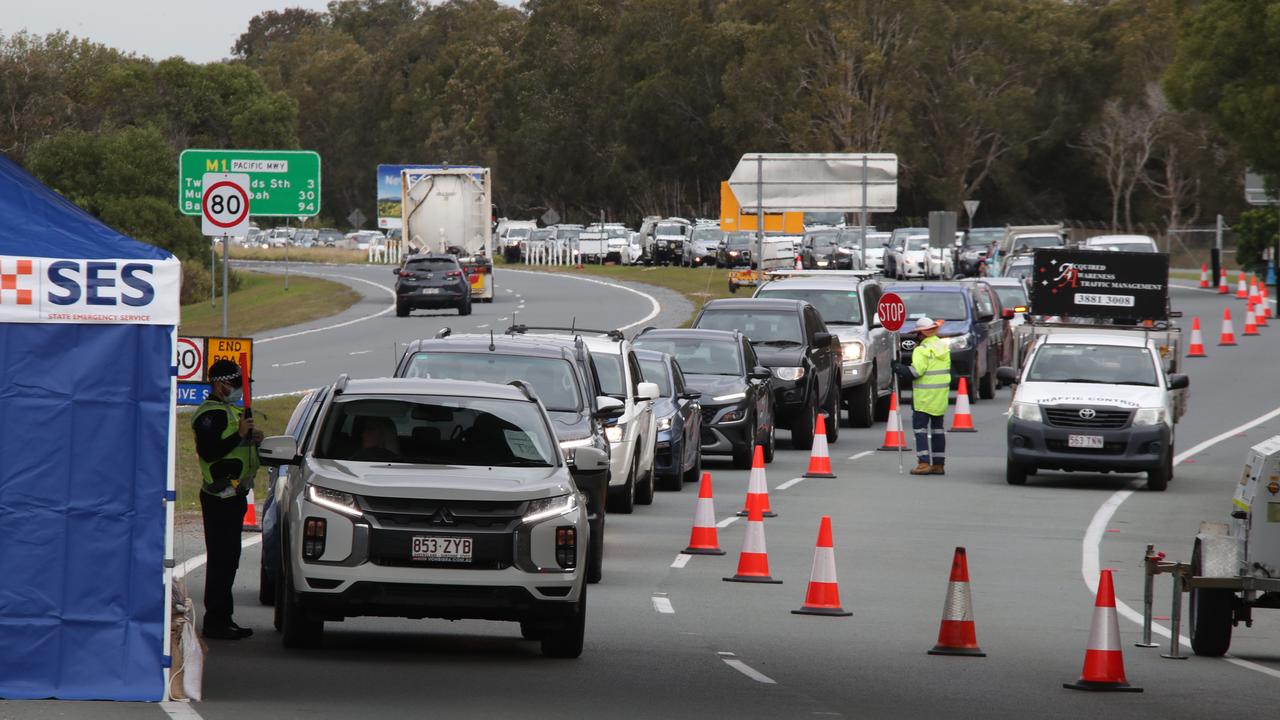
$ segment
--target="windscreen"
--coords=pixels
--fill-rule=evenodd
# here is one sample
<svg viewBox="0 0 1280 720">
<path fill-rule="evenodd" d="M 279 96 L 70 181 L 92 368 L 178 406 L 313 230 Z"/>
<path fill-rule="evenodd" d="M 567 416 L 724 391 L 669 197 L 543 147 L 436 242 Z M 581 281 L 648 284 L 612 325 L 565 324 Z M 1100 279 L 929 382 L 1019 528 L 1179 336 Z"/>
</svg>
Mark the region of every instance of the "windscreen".
<svg viewBox="0 0 1280 720">
<path fill-rule="evenodd" d="M 814 289 L 786 288 L 770 289 L 766 287 L 756 297 L 775 299 L 792 299 L 806 301 L 815 307 L 827 325 L 852 325 L 861 323 L 861 305 L 857 291 L 838 289 Z"/>
<path fill-rule="evenodd" d="M 968 316 L 963 296 L 960 292 L 937 292 L 911 291 L 890 289 L 900 296 L 903 302 L 909 319 L 915 319 L 926 317 L 936 320 L 965 320 Z"/>
<path fill-rule="evenodd" d="M 752 233 L 740 232 L 729 234 L 727 246 L 737 249 L 749 248 L 753 246 L 756 240 L 756 235 Z"/>
<path fill-rule="evenodd" d="M 521 227 L 509 228 L 506 233 L 507 237 L 513 239 L 523 239 L 529 237 L 531 231 L 529 228 Z"/>
<path fill-rule="evenodd" d="M 830 252 L 834 250 L 836 246 L 838 237 L 836 233 L 819 233 L 810 236 L 812 244 L 814 250 L 820 252 Z"/>
<path fill-rule="evenodd" d="M 907 251 L 920 251 L 927 250 L 929 246 L 929 239 L 926 235 L 925 237 L 918 236 L 908 238 L 906 248 Z"/>
<path fill-rule="evenodd" d="M 558 450 L 535 403 L 523 401 L 445 396 L 385 397 L 348 396 L 336 398 L 324 422 L 316 454 L 320 458 L 358 462 L 487 466 L 552 467 Z"/>
<path fill-rule="evenodd" d="M 1090 245 L 1087 249 L 1114 251 L 1154 253 L 1158 251 L 1152 242 L 1148 241 L 1128 241 L 1124 242 L 1110 242 L 1100 245 Z"/>
<path fill-rule="evenodd" d="M 1054 248 L 1063 246 L 1063 242 L 1061 238 L 1055 235 L 1031 235 L 1027 236 L 1020 236 L 1013 239 L 1012 249 L 1015 253 L 1020 250 L 1043 248 Z"/>
<path fill-rule="evenodd" d="M 704 312 L 695 326 L 701 329 L 731 331 L 736 330 L 742 332 L 753 344 L 802 345 L 802 331 L 799 313 L 791 311 L 726 310 L 713 310 Z"/>
<path fill-rule="evenodd" d="M 659 386 L 661 396 L 665 397 L 671 395 L 672 380 L 667 365 L 662 360 L 651 360 L 641 359 L 640 362 L 642 374 L 645 381 L 654 383 Z"/>
<path fill-rule="evenodd" d="M 438 352 L 419 352 L 414 355 L 405 373 L 404 377 L 461 380 L 506 384 L 514 380 L 521 380 L 529 384 L 549 411 L 579 412 L 582 408 L 579 386 L 572 365 L 567 361 L 562 359 L 486 353 Z"/>
<path fill-rule="evenodd" d="M 1031 276 L 1033 267 L 1033 261 L 1029 259 L 1015 261 L 1009 264 L 1006 273 L 1007 277 L 1023 278 L 1027 278 Z"/>
<path fill-rule="evenodd" d="M 862 239 L 863 233 L 859 230 L 852 230 L 850 231 L 845 231 L 839 234 L 838 244 L 843 247 L 850 248 L 860 248 L 862 245 Z"/>
<path fill-rule="evenodd" d="M 967 247 L 985 245 L 998 241 L 1003 238 L 1006 231 L 1004 228 L 977 228 L 968 231 L 965 238 L 964 245 Z"/>
<path fill-rule="evenodd" d="M 1045 344 L 1036 352 L 1027 376 L 1028 381 L 1082 383 L 1099 383 L 1148 386 L 1157 386 L 1156 366 L 1147 348 L 1088 345 L 1080 344 Z"/>
<path fill-rule="evenodd" d="M 1004 308 L 1027 307 L 1029 304 L 1025 289 L 1020 285 L 996 285 L 994 288 L 1000 300 L 1001 304 Z"/>
<path fill-rule="evenodd" d="M 658 236 L 682 236 L 688 231 L 688 226 L 677 223 L 659 223 L 656 227 L 654 234 Z"/>
<path fill-rule="evenodd" d="M 667 353 L 675 358 L 684 374 L 740 376 L 743 372 L 740 349 L 737 343 L 729 340 L 713 340 L 693 338 L 668 339 L 664 338 L 646 338 L 642 336 L 635 341 L 636 347 Z"/>
<path fill-rule="evenodd" d="M 405 265 L 405 270 L 415 272 L 447 272 L 451 270 L 459 270 L 460 268 L 456 261 L 450 258 L 426 258 L 422 259 L 415 259 L 407 261 Z"/>
<path fill-rule="evenodd" d="M 724 233 L 717 228 L 711 227 L 699 227 L 694 230 L 692 238 L 695 242 L 702 242 L 716 244 L 723 237 Z"/>
<path fill-rule="evenodd" d="M 621 399 L 626 397 L 627 393 L 621 355 L 616 353 L 592 352 L 591 356 L 596 368 L 602 392 L 606 395 Z"/>
<path fill-rule="evenodd" d="M 605 230 L 609 238 L 620 238 L 625 239 L 629 237 L 629 232 L 626 228 L 618 227 L 607 227 Z"/>
</svg>

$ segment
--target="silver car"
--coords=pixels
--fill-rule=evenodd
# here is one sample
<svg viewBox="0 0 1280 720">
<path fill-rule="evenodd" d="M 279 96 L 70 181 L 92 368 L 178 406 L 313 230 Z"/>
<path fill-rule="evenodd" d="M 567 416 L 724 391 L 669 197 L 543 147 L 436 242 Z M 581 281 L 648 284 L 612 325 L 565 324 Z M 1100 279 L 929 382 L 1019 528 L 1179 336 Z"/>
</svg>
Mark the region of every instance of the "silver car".
<svg viewBox="0 0 1280 720">
<path fill-rule="evenodd" d="M 425 379 L 348 380 L 342 376 L 300 434 L 266 438 L 259 449 L 264 464 L 294 466 L 276 482 L 274 499 L 279 511 L 281 570 L 276 586 L 276 619 L 286 647 L 310 647 L 322 641 L 325 622 L 360 616 L 518 621 L 524 638 L 540 640 L 544 656 L 577 658 L 583 647 L 586 605 L 585 567 L 590 534 L 584 497 L 578 492 L 555 439 L 547 412 L 531 389 L 520 382 L 509 385 Z M 576 468 L 598 470 L 608 466 L 608 456 L 594 448 L 580 448 L 575 455 Z"/>
</svg>

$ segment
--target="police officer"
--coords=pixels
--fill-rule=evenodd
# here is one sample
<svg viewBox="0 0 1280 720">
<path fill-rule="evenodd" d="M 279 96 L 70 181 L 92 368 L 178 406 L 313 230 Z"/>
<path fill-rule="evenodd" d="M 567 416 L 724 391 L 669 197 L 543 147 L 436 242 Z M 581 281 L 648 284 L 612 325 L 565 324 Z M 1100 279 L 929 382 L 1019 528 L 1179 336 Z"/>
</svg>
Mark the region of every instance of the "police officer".
<svg viewBox="0 0 1280 720">
<path fill-rule="evenodd" d="M 945 475 L 945 442 L 944 419 L 948 405 L 951 380 L 950 370 L 951 362 L 949 347 L 940 341 L 936 334 L 943 323 L 923 316 L 916 321 L 915 329 L 923 339 L 913 351 L 911 365 L 894 362 L 894 370 L 903 380 L 912 383 L 912 421 L 919 464 L 909 472 L 914 475 Z"/>
<path fill-rule="evenodd" d="M 243 381 L 239 365 L 224 358 L 212 364 L 209 374 L 212 387 L 209 397 L 197 410 L 192 421 L 202 479 L 200 498 L 207 553 L 203 629 L 204 638 L 236 640 L 252 636 L 253 630 L 236 625 L 232 619 L 233 608 L 232 589 L 240 557 L 243 520 L 246 510 L 246 497 L 259 465 L 256 445 L 263 439 L 263 432 L 254 429 L 253 421 L 235 405 L 243 396 Z"/>
</svg>

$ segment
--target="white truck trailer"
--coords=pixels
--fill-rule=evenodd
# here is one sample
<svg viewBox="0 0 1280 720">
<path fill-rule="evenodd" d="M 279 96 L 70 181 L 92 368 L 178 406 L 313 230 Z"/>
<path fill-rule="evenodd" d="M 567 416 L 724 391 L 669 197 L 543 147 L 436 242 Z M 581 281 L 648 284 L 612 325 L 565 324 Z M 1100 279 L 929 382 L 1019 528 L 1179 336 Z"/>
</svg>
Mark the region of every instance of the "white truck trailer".
<svg viewBox="0 0 1280 720">
<path fill-rule="evenodd" d="M 454 254 L 467 274 L 475 301 L 490 303 L 494 297 L 493 264 L 493 242 L 490 218 L 492 206 L 491 176 L 489 168 L 444 166 L 440 168 L 408 168 L 401 171 L 403 237 L 409 251 Z"/>
</svg>

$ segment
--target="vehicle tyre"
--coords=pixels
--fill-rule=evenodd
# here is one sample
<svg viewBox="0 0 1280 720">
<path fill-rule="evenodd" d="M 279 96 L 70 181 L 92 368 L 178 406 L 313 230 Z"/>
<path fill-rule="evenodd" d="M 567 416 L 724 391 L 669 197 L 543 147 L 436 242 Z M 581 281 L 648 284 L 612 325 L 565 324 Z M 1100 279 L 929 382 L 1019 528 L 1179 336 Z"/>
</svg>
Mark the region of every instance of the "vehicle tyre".
<svg viewBox="0 0 1280 720">
<path fill-rule="evenodd" d="M 467 316 L 471 314 L 471 299 L 469 298 L 464 299 L 458 307 L 458 316 Z"/>
<path fill-rule="evenodd" d="M 530 641 L 537 641 L 542 639 L 543 633 L 542 627 L 536 623 L 531 621 L 520 621 L 519 623 L 522 639 Z"/>
<path fill-rule="evenodd" d="M 397 317 L 408 317 L 410 310 L 408 306 L 401 303 L 397 303 L 396 308 L 396 313 Z"/>
<path fill-rule="evenodd" d="M 763 458 L 766 464 L 773 462 L 776 451 L 776 436 L 775 427 L 771 425 L 768 429 L 766 439 L 763 445 Z"/>
<path fill-rule="evenodd" d="M 685 474 L 681 468 L 683 464 L 683 456 L 686 450 L 682 444 L 679 461 L 674 460 L 676 455 L 673 451 L 673 463 L 675 466 L 671 473 L 660 477 L 657 489 L 665 491 L 681 491 L 685 480 Z"/>
<path fill-rule="evenodd" d="M 1167 453 L 1159 468 L 1148 470 L 1147 475 L 1147 489 L 1151 491 L 1165 491 L 1173 473 L 1172 452 L 1171 448 Z"/>
<path fill-rule="evenodd" d="M 839 409 L 840 405 L 838 388 L 839 384 L 829 392 L 830 397 L 827 406 L 824 410 L 826 415 L 825 422 L 826 436 L 829 444 L 833 444 L 838 441 L 840 429 L 840 414 Z"/>
<path fill-rule="evenodd" d="M 283 646 L 290 649 L 316 648 L 320 645 L 323 637 L 324 621 L 314 619 L 308 616 L 292 586 L 287 570 L 281 580 L 277 597 L 277 606 L 280 618 L 279 629 L 282 633 Z M 283 563 L 288 561 L 282 559 L 282 569 Z"/>
<path fill-rule="evenodd" d="M 970 403 L 975 403 L 979 399 L 977 371 L 975 361 L 975 368 L 972 369 L 968 378 L 968 394 Z"/>
<path fill-rule="evenodd" d="M 260 563 L 259 582 L 258 599 L 260 604 L 266 606 L 273 606 L 275 603 L 275 584 L 268 574 L 264 563 Z"/>
<path fill-rule="evenodd" d="M 683 482 L 688 483 L 696 482 L 700 480 L 702 468 L 702 457 L 700 447 L 696 449 L 696 458 L 690 469 L 684 472 L 682 478 Z"/>
<path fill-rule="evenodd" d="M 587 585 L 581 587 L 580 596 L 574 616 L 559 622 L 555 626 L 545 628 L 540 636 L 542 655 L 551 658 L 573 659 L 580 656 L 584 646 Z"/>
<path fill-rule="evenodd" d="M 1015 461 L 1011 458 L 1007 458 L 1006 465 L 1006 481 L 1009 485 L 1020 486 L 1025 485 L 1029 473 L 1028 468 L 1024 465 Z"/>
<path fill-rule="evenodd" d="M 849 392 L 848 409 L 848 420 L 851 427 L 868 428 L 872 426 L 877 409 L 877 399 L 875 395 L 874 381 L 873 376 L 861 385 L 855 387 Z"/>
<path fill-rule="evenodd" d="M 1190 636 L 1192 648 L 1196 655 L 1210 657 L 1220 657 L 1229 651 L 1233 628 L 1233 617 L 1236 598 L 1231 590 L 1224 589 L 1192 588 L 1190 592 Z M 1192 555 L 1192 574 L 1198 576 L 1202 574 L 1201 551 L 1198 541 Z"/>
<path fill-rule="evenodd" d="M 987 373 L 981 378 L 978 388 L 978 394 L 981 399 L 994 399 L 996 394 L 997 382 L 995 376 L 996 364 L 989 360 L 988 363 Z"/>
<path fill-rule="evenodd" d="M 632 466 L 625 483 L 622 487 L 609 490 L 607 501 L 607 512 L 625 514 L 630 514 L 634 512 L 636 479 L 638 458 L 633 458 Z"/>
<path fill-rule="evenodd" d="M 652 505 L 654 499 L 656 487 L 656 471 L 654 465 L 650 465 L 649 469 L 645 474 L 643 480 L 637 483 L 636 494 L 636 504 L 643 505 Z"/>
<path fill-rule="evenodd" d="M 818 409 L 816 399 L 811 398 L 805 410 L 801 412 L 792 420 L 791 435 L 792 448 L 799 450 L 811 450 Z"/>
</svg>

